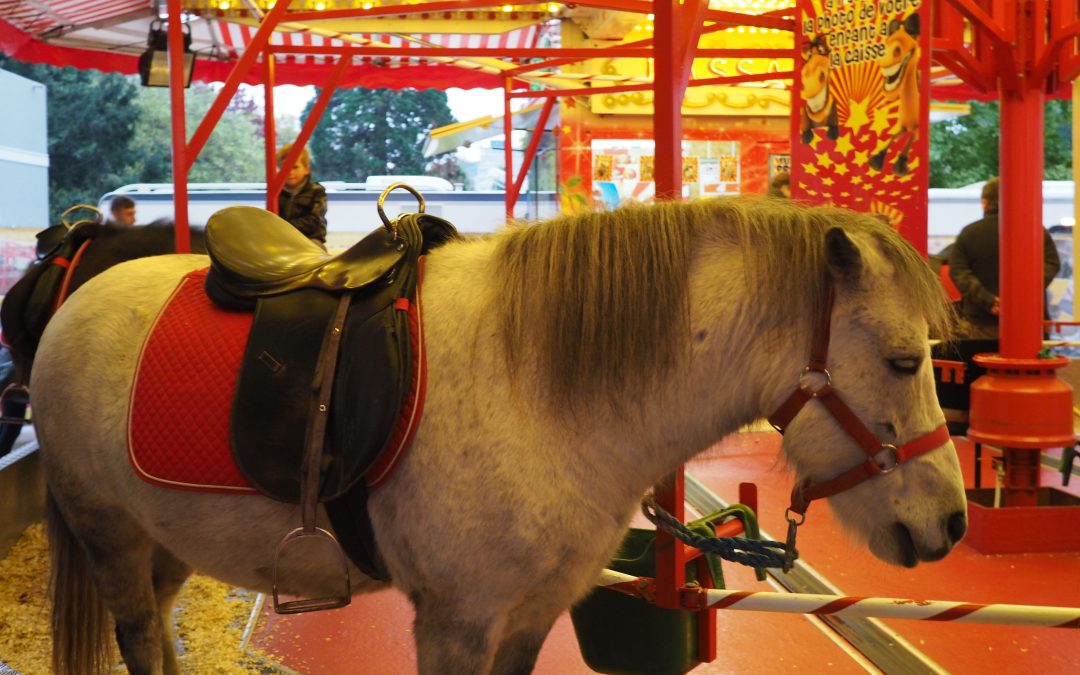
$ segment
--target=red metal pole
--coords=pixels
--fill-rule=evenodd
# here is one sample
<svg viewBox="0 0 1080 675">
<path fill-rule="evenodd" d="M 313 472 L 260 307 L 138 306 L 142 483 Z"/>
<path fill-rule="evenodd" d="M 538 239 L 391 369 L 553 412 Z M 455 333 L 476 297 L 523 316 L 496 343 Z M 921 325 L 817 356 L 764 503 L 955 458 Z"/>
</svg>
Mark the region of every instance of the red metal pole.
<svg viewBox="0 0 1080 675">
<path fill-rule="evenodd" d="M 505 190 L 505 216 L 507 223 L 513 219 L 517 196 L 513 189 L 514 182 L 513 167 L 513 157 L 512 138 L 513 126 L 511 106 L 511 95 L 513 87 L 513 79 L 504 77 L 504 146 L 505 176 L 504 180 Z"/>
<path fill-rule="evenodd" d="M 264 50 L 263 54 L 264 64 L 264 110 L 265 114 L 264 125 L 266 164 L 265 173 L 266 179 L 266 209 L 277 214 L 277 193 L 271 193 L 270 186 L 276 174 L 276 126 L 274 102 L 275 68 L 275 56 L 268 50 Z"/>
<path fill-rule="evenodd" d="M 1000 98 L 1000 251 L 1000 354 L 1007 358 L 1035 358 L 1041 349 L 1044 292 L 1042 271 L 1043 267 L 1042 182 L 1044 165 L 1043 152 L 1043 118 L 1044 94 L 1040 87 L 1024 86 L 1015 91 L 1004 91 Z"/>
<path fill-rule="evenodd" d="M 288 167 L 292 167 L 296 162 L 327 107 L 341 79 L 353 60 L 353 56 L 348 53 L 340 57 L 326 84 L 321 90 L 290 151 L 280 164 L 284 168 L 275 172 L 272 182 L 267 187 L 268 196 L 272 193 L 276 202 L 277 196 L 283 187 L 288 174 Z"/>
<path fill-rule="evenodd" d="M 654 4 L 655 50 L 654 103 L 653 125 L 655 148 L 654 171 L 656 200 L 679 200 L 682 195 L 682 171 L 681 152 L 682 130 L 681 107 L 688 77 L 678 77 L 683 71 L 680 62 L 679 36 L 677 32 L 678 0 L 657 0 Z M 677 573 L 682 574 L 681 566 Z"/>
<path fill-rule="evenodd" d="M 231 100 L 243 78 L 254 64 L 257 57 L 269 40 L 275 28 L 283 17 L 291 0 L 277 0 L 270 12 L 263 17 L 258 29 L 241 56 L 234 66 L 223 87 L 193 135 L 187 147 L 187 167 L 191 168 Z"/>
<path fill-rule="evenodd" d="M 507 195 L 511 203 L 511 209 L 515 205 L 519 197 L 522 186 L 534 159 L 555 102 L 555 98 L 548 98 L 545 102 L 538 119 L 525 154 L 517 177 Z"/>
<path fill-rule="evenodd" d="M 188 214 L 188 164 L 186 156 L 185 98 L 184 93 L 186 82 L 180 0 L 167 0 L 168 26 L 167 33 L 169 61 L 170 101 L 172 136 L 172 162 L 174 191 L 174 217 L 175 249 L 177 253 L 186 253 L 190 251 L 190 238 Z"/>
</svg>

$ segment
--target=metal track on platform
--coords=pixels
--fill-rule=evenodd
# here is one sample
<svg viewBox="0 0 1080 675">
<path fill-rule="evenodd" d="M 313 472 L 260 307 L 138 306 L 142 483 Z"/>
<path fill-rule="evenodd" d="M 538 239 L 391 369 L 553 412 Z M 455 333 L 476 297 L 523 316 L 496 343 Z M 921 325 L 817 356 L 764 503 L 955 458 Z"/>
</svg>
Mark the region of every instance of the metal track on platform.
<svg viewBox="0 0 1080 675">
<path fill-rule="evenodd" d="M 877 668 L 887 674 L 921 675 L 926 674 L 943 674 L 947 671 L 897 633 L 876 619 L 852 618 L 824 615 L 817 617 L 837 633 Z M 769 575 L 789 592 L 836 595 L 841 595 L 840 590 L 809 565 L 800 560 L 796 562 L 794 568 L 786 574 L 778 569 L 768 569 Z M 729 506 L 705 485 L 688 473 L 685 477 L 685 502 L 700 513 L 709 513 Z M 762 529 L 761 536 L 766 539 L 777 539 Z"/>
</svg>

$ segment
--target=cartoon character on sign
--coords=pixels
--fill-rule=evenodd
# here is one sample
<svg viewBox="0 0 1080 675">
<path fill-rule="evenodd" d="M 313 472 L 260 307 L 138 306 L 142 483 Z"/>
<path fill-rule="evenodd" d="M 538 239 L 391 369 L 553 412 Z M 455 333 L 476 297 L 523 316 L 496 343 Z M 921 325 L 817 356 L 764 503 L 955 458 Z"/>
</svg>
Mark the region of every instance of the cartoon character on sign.
<svg viewBox="0 0 1080 675">
<path fill-rule="evenodd" d="M 909 152 L 916 137 L 920 114 L 919 63 L 921 52 L 919 45 L 920 25 L 920 15 L 912 14 L 902 22 L 895 19 L 889 23 L 885 55 L 877 61 L 884 79 L 883 92 L 886 101 L 898 101 L 898 113 L 896 122 L 887 139 L 879 147 L 878 151 L 870 157 L 869 164 L 875 170 L 880 171 L 884 167 L 887 152 L 893 144 L 906 135 L 906 140 L 893 165 L 894 174 L 903 175 L 908 172 Z"/>
<path fill-rule="evenodd" d="M 800 129 L 802 143 L 810 143 L 815 128 L 826 127 L 828 139 L 836 140 L 839 134 L 837 108 L 835 97 L 831 93 L 829 85 L 830 67 L 830 49 L 823 34 L 804 44 L 801 51 L 803 63 L 801 70 L 801 96 L 804 102 L 802 111 Z"/>
</svg>

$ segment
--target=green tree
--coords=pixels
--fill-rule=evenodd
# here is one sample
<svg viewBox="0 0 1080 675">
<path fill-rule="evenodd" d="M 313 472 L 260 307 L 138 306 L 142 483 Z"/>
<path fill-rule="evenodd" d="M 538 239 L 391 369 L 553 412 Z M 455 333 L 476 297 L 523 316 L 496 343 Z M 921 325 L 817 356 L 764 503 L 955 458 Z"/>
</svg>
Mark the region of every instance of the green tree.
<svg viewBox="0 0 1080 675">
<path fill-rule="evenodd" d="M 975 103 L 971 103 L 971 113 L 961 117 L 931 124 L 930 151 L 930 187 L 958 187 L 999 175 L 999 130 L 1000 116 L 998 103 Z M 1072 176 L 1071 153 L 1072 136 L 1071 129 L 1071 101 L 1056 99 L 1047 101 L 1044 110 L 1044 178 L 1050 180 L 1069 180 Z"/>
<path fill-rule="evenodd" d="M 314 175 L 320 180 L 365 181 L 369 175 L 402 174 L 424 174 L 427 162 L 422 153 L 423 138 L 432 129 L 455 121 L 449 109 L 445 92 L 433 90 L 402 90 L 352 88 L 335 92 L 310 141 Z M 307 118 L 314 103 L 314 98 L 306 108 L 303 117 Z"/>
<path fill-rule="evenodd" d="M 50 208 L 50 222 L 58 222 L 60 214 L 70 206 L 80 203 L 96 204 L 101 195 L 124 182 L 129 161 L 130 144 L 135 132 L 139 112 L 132 104 L 139 90 L 132 80 L 122 75 L 25 63 L 0 55 L 0 68 L 46 85 L 47 89 Z"/>
<path fill-rule="evenodd" d="M 264 147 L 262 141 L 262 113 L 245 94 L 238 93 L 218 123 L 188 175 L 191 182 L 259 182 L 264 180 Z M 135 103 L 139 113 L 132 145 L 130 161 L 124 182 L 172 182 L 171 145 L 171 116 L 168 90 L 161 88 L 140 88 Z M 195 82 L 185 93 L 185 124 L 188 137 L 192 135 L 217 96 L 216 88 Z"/>
</svg>

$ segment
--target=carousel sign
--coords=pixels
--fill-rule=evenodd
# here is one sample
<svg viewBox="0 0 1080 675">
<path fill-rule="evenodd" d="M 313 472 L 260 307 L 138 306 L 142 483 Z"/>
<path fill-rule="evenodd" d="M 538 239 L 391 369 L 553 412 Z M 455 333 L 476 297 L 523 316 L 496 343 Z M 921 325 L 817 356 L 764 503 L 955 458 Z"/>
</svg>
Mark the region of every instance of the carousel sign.
<svg viewBox="0 0 1080 675">
<path fill-rule="evenodd" d="M 925 252 L 927 208 L 924 198 L 929 182 L 928 151 L 929 3 L 919 0 L 799 0 L 795 52 L 797 75 L 794 86 L 796 104 L 791 109 L 793 140 L 791 155 L 793 197 L 812 202 L 833 204 L 877 214 Z"/>
</svg>

